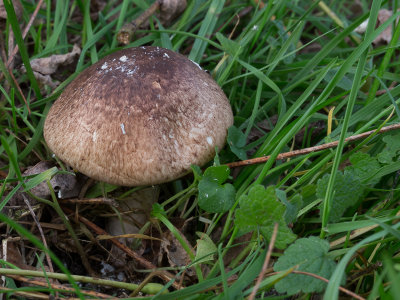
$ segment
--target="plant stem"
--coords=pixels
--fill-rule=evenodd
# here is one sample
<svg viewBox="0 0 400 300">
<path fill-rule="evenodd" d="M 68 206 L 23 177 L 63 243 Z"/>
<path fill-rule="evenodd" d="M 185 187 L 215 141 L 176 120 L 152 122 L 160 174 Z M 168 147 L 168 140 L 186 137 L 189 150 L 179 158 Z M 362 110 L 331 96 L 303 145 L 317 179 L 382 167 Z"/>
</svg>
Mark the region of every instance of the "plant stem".
<svg viewBox="0 0 400 300">
<path fill-rule="evenodd" d="M 139 285 L 131 283 L 122 282 L 102 279 L 98 278 L 76 275 L 70 275 L 74 280 L 78 282 L 90 283 L 100 285 L 109 286 L 117 288 L 132 290 L 137 289 Z M 55 279 L 65 281 L 69 280 L 66 274 L 52 272 L 48 272 L 44 273 L 40 271 L 27 270 L 13 269 L 0 268 L 0 275 L 16 275 L 25 276 L 42 277 L 46 277 Z M 155 294 L 163 288 L 163 285 L 155 283 L 149 283 L 143 287 L 142 292 L 151 294 Z"/>
</svg>

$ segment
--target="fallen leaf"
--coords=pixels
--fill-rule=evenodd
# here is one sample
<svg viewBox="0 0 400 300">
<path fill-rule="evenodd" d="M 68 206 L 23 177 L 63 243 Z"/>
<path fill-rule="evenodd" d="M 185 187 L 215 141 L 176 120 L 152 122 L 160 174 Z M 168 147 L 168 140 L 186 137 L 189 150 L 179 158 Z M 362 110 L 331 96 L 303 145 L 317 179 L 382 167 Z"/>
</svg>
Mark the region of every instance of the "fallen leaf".
<svg viewBox="0 0 400 300">
<path fill-rule="evenodd" d="M 385 44 L 389 44 L 392 38 L 393 33 L 393 29 L 391 24 L 373 41 L 373 44 L 377 46 Z M 376 27 L 379 27 L 393 15 L 393 11 L 385 9 L 381 9 L 378 14 L 378 18 L 377 22 Z M 365 32 L 368 24 L 369 19 L 367 19 L 355 29 L 355 32 L 362 34 Z M 398 18 L 397 21 L 398 23 Z"/>
<path fill-rule="evenodd" d="M 80 185 L 77 180 L 75 175 L 69 174 L 63 174 L 55 174 L 50 180 L 51 185 L 59 198 L 62 199 L 79 196 Z M 25 176 L 34 175 L 42 173 L 51 168 L 54 167 L 50 162 L 42 161 L 37 164 L 33 166 L 28 168 L 23 174 Z M 51 194 L 47 182 L 44 181 L 30 190 L 35 196 L 42 198 L 48 198 Z M 28 179 L 27 183 L 30 181 Z"/>
<path fill-rule="evenodd" d="M 76 45 L 74 45 L 72 51 L 68 53 L 64 54 L 57 54 L 49 56 L 49 57 L 33 59 L 30 62 L 34 75 L 41 85 L 45 86 L 46 85 L 51 87 L 52 89 L 56 87 L 60 84 L 58 81 L 54 81 L 50 75 L 54 74 L 60 66 L 64 66 L 73 63 L 74 59 L 80 55 L 81 49 Z M 25 67 L 22 67 L 22 70 L 26 72 Z"/>
<path fill-rule="evenodd" d="M 77 45 L 74 45 L 72 51 L 68 53 L 64 54 L 52 55 L 48 57 L 35 59 L 31 60 L 31 66 L 33 70 L 40 73 L 44 75 L 50 75 L 56 72 L 58 67 L 61 65 L 67 65 L 73 62 L 74 58 L 82 53 L 80 49 Z"/>
<path fill-rule="evenodd" d="M 161 249 L 166 253 L 168 261 L 171 267 L 182 267 L 186 266 L 192 262 L 188 254 L 179 242 L 172 233 L 168 231 L 164 234 L 162 243 L 161 244 Z M 186 269 L 186 275 L 190 276 L 194 275 L 194 270 L 191 268 Z M 186 245 L 190 245 L 188 241 L 186 241 Z M 181 234 L 182 238 L 185 239 L 184 235 Z M 191 248 L 192 253 L 196 252 Z"/>
<path fill-rule="evenodd" d="M 0 0 L 0 29 L 2 30 L 6 29 L 5 28 L 7 17 L 7 13 L 4 6 L 4 1 L 2 0 Z M 21 19 L 23 12 L 23 8 L 21 2 L 18 0 L 13 0 L 11 1 L 14 7 L 15 12 L 17 17 L 17 19 Z"/>
</svg>

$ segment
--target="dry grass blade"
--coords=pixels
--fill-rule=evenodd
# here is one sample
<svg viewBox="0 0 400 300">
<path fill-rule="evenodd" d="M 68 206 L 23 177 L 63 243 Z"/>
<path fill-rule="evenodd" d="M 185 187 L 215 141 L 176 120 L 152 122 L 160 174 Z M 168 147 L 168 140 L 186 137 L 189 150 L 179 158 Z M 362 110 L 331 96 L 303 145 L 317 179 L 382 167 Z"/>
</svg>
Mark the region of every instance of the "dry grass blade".
<svg viewBox="0 0 400 300">
<path fill-rule="evenodd" d="M 8 288 L 4 287 L 0 287 L 0 291 L 12 292 L 13 295 L 17 295 L 23 297 L 25 297 L 25 299 L 49 299 L 49 296 L 45 294 L 37 292 L 29 292 L 19 291 L 15 291 L 15 289 Z"/>
<path fill-rule="evenodd" d="M 272 235 L 270 241 L 267 254 L 266 255 L 262 269 L 258 277 L 255 285 L 248 299 L 250 300 L 254 300 L 256 296 L 256 294 L 264 277 L 264 274 L 266 274 L 268 267 L 268 266 L 270 259 L 277 235 L 278 231 L 278 223 L 275 223 Z"/>
<path fill-rule="evenodd" d="M 45 237 L 43 230 L 37 217 L 29 202 L 29 199 L 24 195 L 26 194 L 22 193 L 22 196 L 25 203 L 28 208 L 31 215 L 40 233 L 42 239 L 43 245 L 47 248 L 49 248 L 46 240 Z M 51 259 L 48 253 L 47 252 L 45 253 L 47 262 L 50 270 L 50 272 L 54 272 L 54 270 Z"/>
</svg>

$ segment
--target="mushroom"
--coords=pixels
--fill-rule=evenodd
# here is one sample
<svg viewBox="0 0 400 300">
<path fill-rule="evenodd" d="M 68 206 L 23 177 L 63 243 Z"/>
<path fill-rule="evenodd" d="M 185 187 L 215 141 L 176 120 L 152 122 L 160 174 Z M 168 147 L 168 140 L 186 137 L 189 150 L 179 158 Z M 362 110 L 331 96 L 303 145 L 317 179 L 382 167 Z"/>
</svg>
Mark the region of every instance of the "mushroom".
<svg viewBox="0 0 400 300">
<path fill-rule="evenodd" d="M 167 49 L 149 46 L 121 50 L 107 56 L 84 71 L 70 83 L 48 112 L 44 127 L 44 137 L 49 147 L 60 159 L 87 176 L 97 180 L 117 185 L 130 186 L 153 185 L 174 180 L 188 173 L 192 164 L 203 165 L 215 155 L 215 147 L 221 149 L 224 145 L 228 128 L 233 122 L 232 111 L 228 100 L 222 90 L 212 78 L 196 64 L 184 56 Z"/>
<path fill-rule="evenodd" d="M 71 82 L 51 108 L 47 116 L 44 127 L 44 137 L 50 149 L 62 160 L 77 170 L 93 179 L 117 185 L 132 186 L 154 185 L 174 180 L 190 172 L 191 165 L 203 165 L 213 158 L 216 147 L 220 149 L 224 146 L 228 127 L 233 124 L 233 116 L 229 101 L 217 83 L 198 65 L 182 55 L 167 49 L 149 46 L 121 50 L 107 56 L 84 71 Z M 130 207 L 139 208 L 141 200 L 134 196 L 134 203 L 129 203 Z M 146 200 L 143 210 L 151 208 L 151 204 Z M 137 231 L 134 226 L 129 229 L 130 233 Z M 122 230 L 114 230 L 114 234 L 122 234 Z M 116 219 L 109 223 L 115 228 Z M 150 190 L 147 194 L 157 195 Z"/>
</svg>

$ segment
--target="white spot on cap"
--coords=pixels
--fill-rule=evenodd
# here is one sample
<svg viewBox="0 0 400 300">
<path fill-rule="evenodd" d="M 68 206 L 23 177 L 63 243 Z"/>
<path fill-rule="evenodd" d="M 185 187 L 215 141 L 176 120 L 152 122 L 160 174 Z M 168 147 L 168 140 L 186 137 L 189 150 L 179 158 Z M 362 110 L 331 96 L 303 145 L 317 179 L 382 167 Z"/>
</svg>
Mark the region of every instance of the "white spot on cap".
<svg viewBox="0 0 400 300">
<path fill-rule="evenodd" d="M 123 123 L 121 123 L 120 126 L 123 134 L 125 135 L 126 133 L 125 128 Z"/>
<path fill-rule="evenodd" d="M 165 54 L 164 52 L 163 57 L 170 58 L 168 54 L 166 52 Z"/>
<path fill-rule="evenodd" d="M 106 61 L 101 67 L 102 71 L 103 70 L 107 69 L 108 66 Z"/>
<path fill-rule="evenodd" d="M 122 56 L 118 59 L 122 62 L 126 62 L 128 59 L 128 57 L 124 55 Z"/>
<path fill-rule="evenodd" d="M 206 139 L 208 144 L 211 145 L 213 144 L 213 140 L 211 136 L 208 136 Z"/>
<path fill-rule="evenodd" d="M 96 142 L 98 137 L 96 130 L 93 134 L 92 138 L 93 142 Z"/>
</svg>

